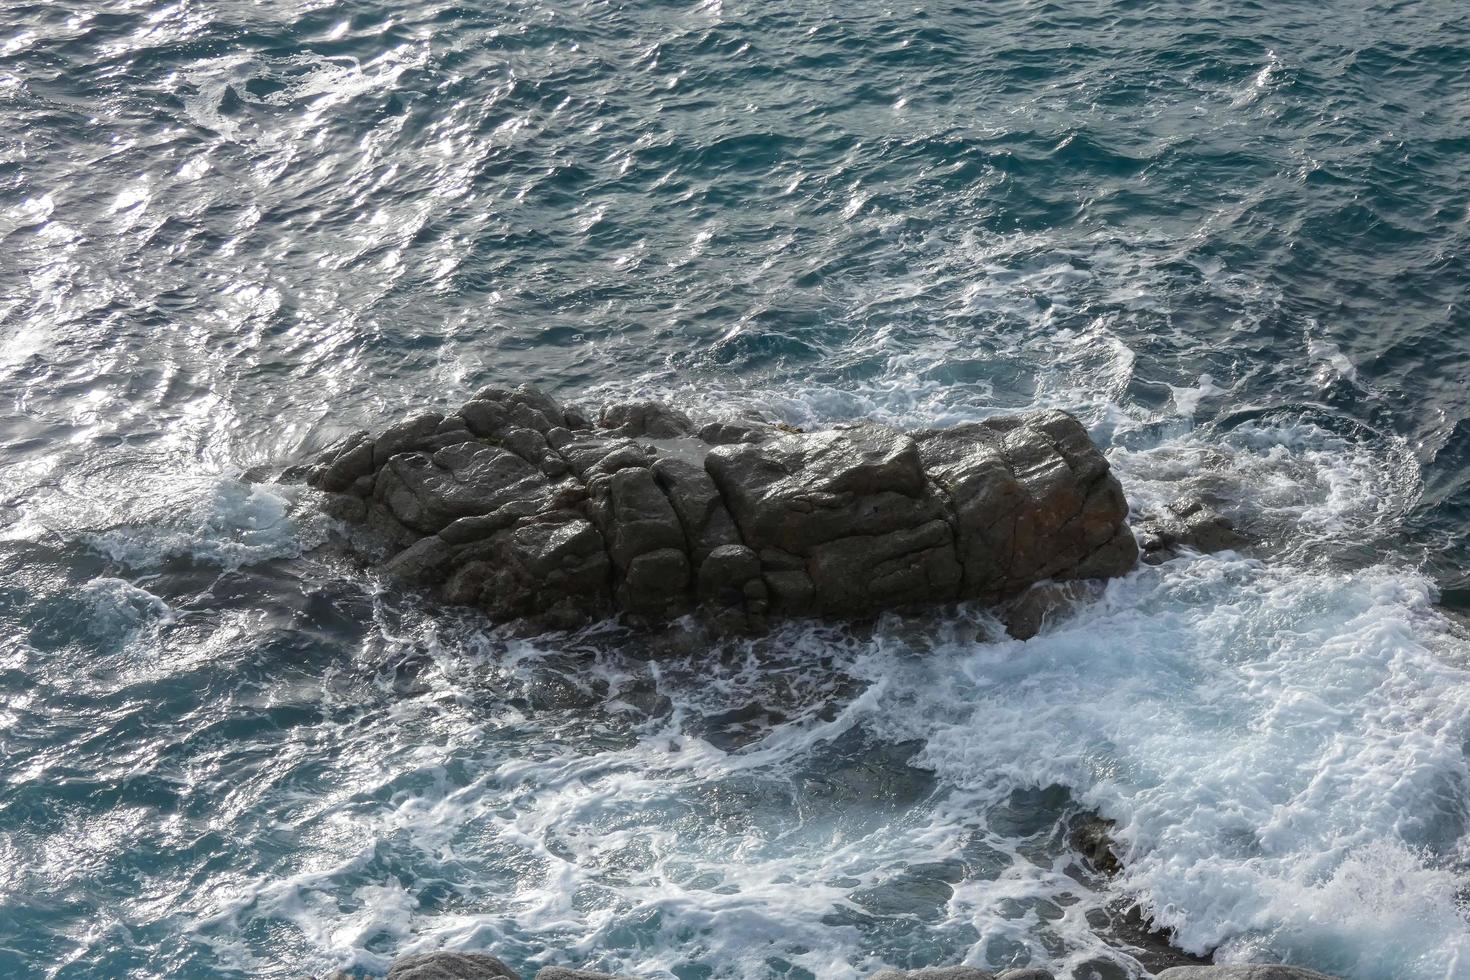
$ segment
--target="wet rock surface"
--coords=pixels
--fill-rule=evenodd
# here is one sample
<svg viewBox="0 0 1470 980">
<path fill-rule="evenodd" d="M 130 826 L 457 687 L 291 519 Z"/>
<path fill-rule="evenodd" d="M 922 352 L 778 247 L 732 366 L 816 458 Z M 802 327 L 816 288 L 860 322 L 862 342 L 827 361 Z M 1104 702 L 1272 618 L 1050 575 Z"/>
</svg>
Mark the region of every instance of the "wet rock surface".
<svg viewBox="0 0 1470 980">
<path fill-rule="evenodd" d="M 1040 581 L 1093 579 L 1121 575 L 1133 567 L 1138 554 L 1121 488 L 1081 424 L 1064 412 L 1048 411 L 910 433 L 870 422 L 808 433 L 746 419 L 697 424 L 679 411 L 651 401 L 606 406 L 596 413 L 566 408 L 535 388 L 486 388 L 454 413 L 421 412 L 376 435 L 353 431 L 303 471 L 304 481 L 327 494 L 324 506 L 335 518 L 367 528 L 388 557 L 384 568 L 397 577 L 504 620 L 544 629 L 573 628 L 619 612 L 634 624 L 664 621 L 696 611 L 721 633 L 764 630 L 772 616 L 860 616 L 922 604 L 968 599 L 1000 600 Z"/>
<path fill-rule="evenodd" d="M 436 952 L 400 957 L 393 962 L 387 975 L 387 980 L 502 980 L 520 980 L 520 976 L 494 956 L 482 953 Z"/>
<path fill-rule="evenodd" d="M 1117 846 L 1112 836 L 1114 828 L 1114 823 L 1094 814 L 1081 814 L 1073 821 L 1067 838 L 1072 847 L 1087 860 L 1094 870 L 1108 876 L 1114 876 L 1122 870 L 1122 864 L 1117 855 Z"/>
<path fill-rule="evenodd" d="M 1094 580 L 1076 580 L 1059 582 L 1050 581 L 1037 583 L 1008 603 L 1002 611 L 1002 620 L 1012 638 L 1023 640 L 1035 637 L 1050 625 L 1064 621 L 1081 606 L 1099 597 L 1103 590 L 1102 584 Z"/>
<path fill-rule="evenodd" d="M 1147 515 L 1136 523 L 1135 528 L 1143 560 L 1151 564 L 1166 560 L 1186 550 L 1205 553 L 1238 549 L 1250 543 L 1250 539 L 1235 529 L 1233 523 L 1214 509 L 1202 497 L 1190 494 L 1168 503 L 1156 513 Z"/>
</svg>

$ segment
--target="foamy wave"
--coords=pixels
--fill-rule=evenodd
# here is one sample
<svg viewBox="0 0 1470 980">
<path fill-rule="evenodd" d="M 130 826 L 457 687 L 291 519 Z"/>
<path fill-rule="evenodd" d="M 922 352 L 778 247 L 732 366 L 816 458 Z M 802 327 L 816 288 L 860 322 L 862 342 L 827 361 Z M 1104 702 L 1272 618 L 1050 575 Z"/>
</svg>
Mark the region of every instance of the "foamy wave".
<svg viewBox="0 0 1470 980">
<path fill-rule="evenodd" d="M 923 621 L 887 620 L 872 633 L 792 623 L 771 638 L 684 660 L 642 663 L 606 649 L 577 669 L 559 642 L 488 639 L 444 623 L 414 641 L 445 662 L 422 678 L 428 697 L 410 700 L 353 737 L 389 753 L 383 786 L 401 787 L 376 808 L 344 801 L 325 838 L 346 848 L 317 875 L 255 883 L 203 931 L 227 935 L 284 916 L 311 940 L 322 965 L 382 967 L 384 935 L 401 949 L 494 948 L 527 965 L 581 961 L 657 978 L 702 962 L 718 977 L 758 978 L 793 966 L 823 977 L 851 977 L 927 955 L 998 967 L 1030 960 L 1068 971 L 1103 958 L 1136 975 L 1138 962 L 1101 942 L 1089 917 L 1113 900 L 1107 888 L 1076 879 L 1055 822 L 1082 805 L 1113 819 L 1126 870 L 1114 886 L 1141 903 L 1182 947 L 1228 960 L 1288 959 L 1355 977 L 1458 976 L 1470 932 L 1458 903 L 1470 781 L 1462 747 L 1470 737 L 1470 675 L 1445 659 L 1457 642 L 1434 610 L 1427 581 L 1383 566 L 1347 573 L 1221 556 L 1177 560 L 1110 583 L 1099 601 L 1026 643 L 1003 638 L 981 611 Z M 416 906 L 407 892 L 365 893 L 364 846 L 389 846 L 423 883 L 449 879 L 475 897 L 476 912 Z M 433 745 L 402 733 L 489 682 L 506 703 Z M 567 695 L 583 709 L 518 708 L 545 669 L 606 687 Z M 643 722 L 618 708 L 619 694 L 647 681 L 672 704 Z"/>
<path fill-rule="evenodd" d="M 292 487 L 249 483 L 231 475 L 202 475 L 113 467 L 101 473 L 80 476 L 62 490 L 38 499 L 21 528 L 12 533 L 36 535 L 50 531 L 83 543 L 126 568 L 145 571 L 180 557 L 230 570 L 270 559 L 296 556 L 323 540 L 326 522 L 309 507 L 298 512 L 293 502 L 300 492 Z"/>
</svg>

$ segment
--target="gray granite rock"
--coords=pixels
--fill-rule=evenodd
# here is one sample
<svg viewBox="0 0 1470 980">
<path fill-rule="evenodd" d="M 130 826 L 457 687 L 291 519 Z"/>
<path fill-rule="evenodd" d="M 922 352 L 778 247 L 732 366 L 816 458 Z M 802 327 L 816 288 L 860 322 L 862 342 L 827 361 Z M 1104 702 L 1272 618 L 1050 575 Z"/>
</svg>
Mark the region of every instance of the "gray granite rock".
<svg viewBox="0 0 1470 980">
<path fill-rule="evenodd" d="M 710 422 L 699 429 L 697 434 L 700 439 L 710 445 L 720 445 L 762 441 L 777 433 L 771 426 L 756 422 Z"/>
<path fill-rule="evenodd" d="M 1137 548 L 1126 524 L 1128 508 L 1118 482 L 1080 424 L 1065 412 L 1047 411 L 1024 417 L 1005 417 L 915 434 L 926 471 L 947 497 L 955 517 L 957 544 L 965 572 L 962 590 L 967 596 L 1004 595 L 1046 578 L 1104 578 L 1124 574 L 1136 564 Z"/>
<path fill-rule="evenodd" d="M 1122 864 L 1117 855 L 1119 849 L 1113 838 L 1114 823 L 1094 813 L 1088 813 L 1077 816 L 1068 832 L 1068 841 L 1097 871 L 1112 877 L 1122 870 Z"/>
<path fill-rule="evenodd" d="M 789 434 L 758 443 L 712 448 L 705 463 L 747 545 L 761 556 L 777 613 L 857 615 L 924 601 L 944 601 L 958 597 L 961 571 L 943 500 L 930 489 L 914 439 L 883 426 L 868 424 L 816 433 Z"/>
<path fill-rule="evenodd" d="M 763 630 L 772 615 L 858 616 L 955 599 L 1007 600 L 1039 581 L 1105 578 L 1129 571 L 1137 553 L 1120 487 L 1080 423 L 1063 412 L 1043 412 L 909 434 L 871 422 L 811 432 L 746 420 L 711 422 L 698 428 L 678 410 L 649 401 L 608 406 L 594 428 L 588 413 L 564 408 L 540 390 L 485 388 L 455 412 L 421 412 L 376 436 L 356 431 L 326 450 L 314 464 L 290 471 L 325 493 L 324 507 L 339 520 L 366 525 L 388 549 L 385 569 L 400 579 L 533 628 L 572 628 L 621 611 L 638 623 L 667 620 L 696 611 L 719 632 Z M 1018 621 L 1041 623 L 1041 593 L 1016 602 Z"/>
<path fill-rule="evenodd" d="M 643 400 L 609 405 L 603 408 L 599 417 L 599 425 L 603 428 L 612 430 L 615 434 L 628 437 L 671 438 L 688 435 L 693 431 L 692 421 L 684 413 L 656 401 Z"/>
<path fill-rule="evenodd" d="M 373 467 L 380 468 L 393 456 L 399 453 L 421 449 L 436 434 L 438 426 L 443 420 L 442 414 L 435 412 L 427 412 L 411 416 L 385 430 L 374 442 Z"/>
<path fill-rule="evenodd" d="M 360 478 L 370 475 L 374 468 L 374 442 L 364 429 L 350 434 L 324 451 L 318 465 L 319 469 L 315 476 L 315 482 L 322 490 L 330 492 L 345 492 Z"/>
<path fill-rule="evenodd" d="M 495 957 L 479 953 L 436 952 L 399 957 L 394 960 L 387 975 L 387 980 L 520 980 L 520 976 Z"/>
<path fill-rule="evenodd" d="M 627 975 L 617 975 L 588 970 L 572 969 L 560 967 L 545 967 L 536 974 L 535 980 L 637 980 Z"/>
<path fill-rule="evenodd" d="M 658 485 L 673 506 L 684 531 L 687 549 L 696 568 L 717 548 L 744 543 L 713 479 L 703 467 L 688 460 L 675 457 L 664 457 L 653 463 L 652 470 Z"/>
<path fill-rule="evenodd" d="M 1205 553 L 1236 549 L 1249 544 L 1249 539 L 1235 530 L 1233 524 L 1199 497 L 1187 496 L 1166 504 L 1159 512 L 1147 516 L 1138 522 L 1135 529 L 1145 562 L 1156 563 L 1188 550 Z"/>
<path fill-rule="evenodd" d="M 945 967 L 932 967 L 906 971 L 886 970 L 873 975 L 870 980 L 997 980 L 993 973 L 979 968 L 963 966 L 949 966 Z"/>
<path fill-rule="evenodd" d="M 1075 580 L 1062 582 L 1048 581 L 1035 584 L 1006 604 L 1003 610 L 1002 619 L 1010 635 L 1017 639 L 1026 640 L 1038 635 L 1046 627 L 1066 619 L 1080 606 L 1102 594 L 1102 584 L 1095 580 Z"/>
</svg>

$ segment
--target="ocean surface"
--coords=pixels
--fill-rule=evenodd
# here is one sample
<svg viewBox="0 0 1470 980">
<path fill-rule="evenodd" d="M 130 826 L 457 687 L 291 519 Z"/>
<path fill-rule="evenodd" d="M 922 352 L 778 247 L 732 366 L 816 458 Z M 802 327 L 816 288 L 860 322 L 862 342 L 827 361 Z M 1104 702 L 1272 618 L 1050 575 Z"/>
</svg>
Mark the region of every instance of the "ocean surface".
<svg viewBox="0 0 1470 980">
<path fill-rule="evenodd" d="M 444 948 L 493 950 L 518 969 L 585 964 L 651 978 L 855 978 L 883 966 L 1048 964 L 1064 977 L 1118 980 L 1190 956 L 1301 963 L 1351 978 L 1470 978 L 1470 640 L 1470 8 L 1454 2 L 586 2 L 101 0 L 0 5 L 0 977 L 74 979 L 379 975 L 395 954 Z M 793 623 L 762 640 L 670 652 L 612 624 L 579 635 L 520 640 L 398 588 L 344 558 L 310 493 L 269 478 L 347 431 L 524 381 L 576 402 L 655 395 L 696 413 L 760 410 L 799 426 L 863 418 L 936 425 L 1044 405 L 1076 412 L 1107 452 L 1137 512 L 1191 490 L 1211 494 L 1260 547 L 1140 568 L 1075 617 L 1022 644 L 976 607 L 862 627 Z M 1101 876 L 1067 842 L 1091 812 L 1113 822 L 1124 871 Z M 1143 934 L 1140 917 L 1171 933 L 1177 951 Z"/>
</svg>

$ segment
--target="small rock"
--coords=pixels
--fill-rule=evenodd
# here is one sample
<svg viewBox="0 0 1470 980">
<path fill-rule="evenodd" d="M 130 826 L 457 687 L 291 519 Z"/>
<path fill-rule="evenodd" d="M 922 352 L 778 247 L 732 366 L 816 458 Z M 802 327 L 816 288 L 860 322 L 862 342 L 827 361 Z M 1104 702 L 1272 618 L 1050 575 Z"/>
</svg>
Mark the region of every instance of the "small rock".
<svg viewBox="0 0 1470 980">
<path fill-rule="evenodd" d="M 1036 968 L 1022 968 L 1003 971 L 995 980 L 1055 980 L 1054 974 L 1047 970 Z"/>
<path fill-rule="evenodd" d="M 454 547 L 435 534 L 420 539 L 412 545 L 400 552 L 385 565 L 385 571 L 407 583 L 432 584 L 445 577 L 446 571 L 454 556 Z"/>
<path fill-rule="evenodd" d="M 687 415 L 659 402 L 646 400 L 609 405 L 602 410 L 599 422 L 600 426 L 624 437 L 674 438 L 691 434 L 693 427 Z"/>
<path fill-rule="evenodd" d="M 776 434 L 772 426 L 756 423 L 743 423 L 711 422 L 701 427 L 697 433 L 698 438 L 709 445 L 724 445 L 740 443 L 759 442 Z"/>
<path fill-rule="evenodd" d="M 567 429 L 575 431 L 593 430 L 594 424 L 590 415 L 578 406 L 565 406 L 564 415 Z"/>
<path fill-rule="evenodd" d="M 1253 964 L 1232 964 L 1224 965 L 1179 966 L 1167 969 L 1157 975 L 1157 980 L 1337 980 L 1333 977 L 1307 968 L 1285 965 Z"/>
<path fill-rule="evenodd" d="M 344 492 L 358 479 L 371 473 L 374 467 L 374 442 L 366 431 L 362 430 L 349 435 L 323 453 L 321 469 L 315 483 L 318 488 L 330 492 Z"/>
<path fill-rule="evenodd" d="M 535 980 L 637 980 L 627 975 L 615 975 L 601 972 L 560 967 L 545 967 L 536 974 Z"/>
<path fill-rule="evenodd" d="M 426 412 L 411 416 L 385 430 L 374 442 L 372 466 L 379 469 L 393 456 L 399 453 L 416 450 L 430 437 L 436 434 L 439 425 L 445 417 L 439 412 Z"/>
<path fill-rule="evenodd" d="M 996 980 L 995 975 L 988 971 L 973 967 L 963 966 L 948 966 L 946 967 L 932 967 L 906 971 L 886 970 L 873 975 L 872 980 Z"/>
<path fill-rule="evenodd" d="M 498 959 L 487 954 L 475 953 L 437 952 L 399 957 L 391 964 L 386 980 L 520 980 L 520 976 Z"/>
<path fill-rule="evenodd" d="M 1020 640 L 1027 640 L 1039 634 L 1044 626 L 1065 618 L 1081 604 L 1097 597 L 1103 590 L 1102 584 L 1092 580 L 1057 582 L 1049 581 L 1036 584 L 1012 601 L 1005 609 L 1002 618 L 1010 636 Z"/>
<path fill-rule="evenodd" d="M 489 438 L 497 438 L 509 424 L 509 417 L 503 405 L 495 401 L 481 400 L 473 400 L 461 408 L 460 414 L 465 420 L 468 428 L 474 435 Z"/>
<path fill-rule="evenodd" d="M 1121 869 L 1121 863 L 1115 853 L 1115 844 L 1112 837 L 1113 822 L 1093 814 L 1085 814 L 1076 820 L 1069 835 L 1069 843 L 1098 871 L 1109 876 L 1116 875 Z"/>
<path fill-rule="evenodd" d="M 1166 504 L 1161 512 L 1136 522 L 1135 531 L 1146 562 L 1155 564 L 1174 556 L 1184 549 L 1205 553 L 1237 549 L 1250 543 L 1248 538 L 1236 531 L 1229 519 L 1222 516 L 1197 496 L 1187 496 Z"/>
<path fill-rule="evenodd" d="M 1093 957 L 1076 964 L 1070 972 L 1070 980 L 1133 980 L 1133 971 L 1126 969 L 1116 960 L 1110 957 Z"/>
<path fill-rule="evenodd" d="M 322 506 L 323 512 L 335 519 L 350 523 L 362 523 L 366 518 L 366 504 L 361 498 L 345 493 L 330 493 L 325 496 Z"/>
</svg>

